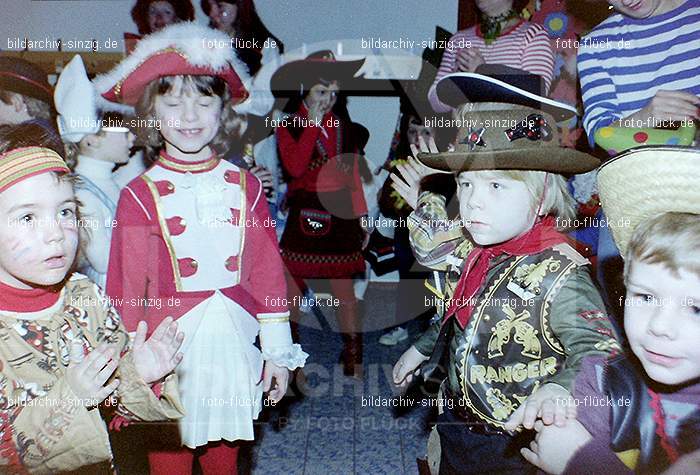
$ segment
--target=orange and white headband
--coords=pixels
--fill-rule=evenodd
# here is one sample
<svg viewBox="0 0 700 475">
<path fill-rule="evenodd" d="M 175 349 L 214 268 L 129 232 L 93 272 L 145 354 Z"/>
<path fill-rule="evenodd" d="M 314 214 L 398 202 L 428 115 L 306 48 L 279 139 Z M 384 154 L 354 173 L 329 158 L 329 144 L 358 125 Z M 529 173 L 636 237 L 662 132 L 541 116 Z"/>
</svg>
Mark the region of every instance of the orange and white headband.
<svg viewBox="0 0 700 475">
<path fill-rule="evenodd" d="M 47 148 L 33 146 L 14 149 L 4 154 L 0 155 L 0 193 L 23 180 L 40 174 L 50 172 L 68 173 L 71 171 L 59 154 L 52 150 Z"/>
</svg>

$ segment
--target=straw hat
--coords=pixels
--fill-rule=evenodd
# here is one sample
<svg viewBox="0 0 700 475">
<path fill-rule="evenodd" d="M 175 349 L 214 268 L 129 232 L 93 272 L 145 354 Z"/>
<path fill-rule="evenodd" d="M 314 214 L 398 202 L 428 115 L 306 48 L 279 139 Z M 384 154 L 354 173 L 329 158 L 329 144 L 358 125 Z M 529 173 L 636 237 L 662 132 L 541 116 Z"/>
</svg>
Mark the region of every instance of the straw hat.
<svg viewBox="0 0 700 475">
<path fill-rule="evenodd" d="M 599 196 L 615 241 L 624 258 L 628 244 L 637 226 L 644 221 L 658 214 L 669 212 L 700 213 L 700 149 L 689 147 L 647 146 L 632 149 L 608 161 L 601 166 L 598 173 Z"/>
<path fill-rule="evenodd" d="M 575 174 L 587 172 L 599 166 L 599 160 L 592 156 L 574 149 L 560 147 L 557 127 L 553 117 L 547 113 L 533 108 L 511 104 L 492 103 L 476 105 L 478 110 L 469 113 L 463 122 L 458 124 L 457 142 L 453 151 L 441 153 L 419 153 L 417 159 L 432 169 L 455 172 L 485 170 L 529 170 L 544 171 L 562 174 Z"/>
</svg>

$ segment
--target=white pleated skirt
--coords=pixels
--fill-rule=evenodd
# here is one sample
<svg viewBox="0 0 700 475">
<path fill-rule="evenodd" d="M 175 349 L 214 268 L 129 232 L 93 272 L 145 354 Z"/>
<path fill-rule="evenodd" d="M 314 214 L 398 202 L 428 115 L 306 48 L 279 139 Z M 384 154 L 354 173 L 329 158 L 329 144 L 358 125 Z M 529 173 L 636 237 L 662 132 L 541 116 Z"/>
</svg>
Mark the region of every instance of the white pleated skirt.
<svg viewBox="0 0 700 475">
<path fill-rule="evenodd" d="M 214 295 L 178 319 L 179 329 L 186 335 L 182 350 L 184 358 L 176 370 L 179 378 L 180 393 L 186 414 L 179 422 L 182 444 L 190 448 L 195 448 L 213 441 L 225 440 L 229 441 L 254 439 L 253 422 L 259 414 L 262 406 L 262 376 L 263 362 L 261 352 L 254 344 L 259 328 L 258 321 L 239 305 L 216 291 Z"/>
</svg>

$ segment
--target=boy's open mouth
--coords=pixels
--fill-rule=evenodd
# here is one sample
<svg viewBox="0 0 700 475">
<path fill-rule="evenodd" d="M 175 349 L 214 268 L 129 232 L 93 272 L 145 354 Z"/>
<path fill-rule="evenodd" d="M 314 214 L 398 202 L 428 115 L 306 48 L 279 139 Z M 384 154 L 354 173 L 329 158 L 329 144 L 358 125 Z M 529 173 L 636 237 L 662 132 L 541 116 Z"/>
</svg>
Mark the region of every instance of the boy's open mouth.
<svg viewBox="0 0 700 475">
<path fill-rule="evenodd" d="M 50 257 L 44 261 L 50 269 L 54 269 L 61 268 L 65 266 L 66 260 L 65 255 L 58 255 Z"/>
</svg>

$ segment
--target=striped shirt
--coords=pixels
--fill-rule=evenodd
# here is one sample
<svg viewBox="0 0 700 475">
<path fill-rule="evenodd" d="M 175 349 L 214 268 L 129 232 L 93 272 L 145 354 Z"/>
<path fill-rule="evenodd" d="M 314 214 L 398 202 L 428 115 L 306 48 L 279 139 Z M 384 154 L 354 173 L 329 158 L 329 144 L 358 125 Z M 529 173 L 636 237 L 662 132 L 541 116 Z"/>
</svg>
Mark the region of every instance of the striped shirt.
<svg viewBox="0 0 700 475">
<path fill-rule="evenodd" d="M 472 48 L 479 50 L 486 64 L 498 64 L 526 71 L 544 78 L 547 93 L 553 79 L 554 63 L 554 58 L 552 46 L 546 30 L 539 25 L 522 20 L 490 44 L 486 45 L 478 25 L 458 32 L 450 39 L 442 57 L 442 61 L 434 82 L 429 92 L 429 100 L 436 112 L 451 112 L 451 107 L 439 101 L 436 91 L 436 84 L 444 76 L 451 73 L 459 72 L 456 60 L 457 54 L 461 49 Z"/>
<path fill-rule="evenodd" d="M 681 6 L 664 14 L 641 20 L 614 14 L 596 27 L 582 41 L 578 53 L 578 67 L 585 110 L 584 115 L 584 126 L 591 144 L 596 130 L 626 117 L 644 108 L 659 90 L 686 91 L 700 96 L 700 0 L 688 0 Z"/>
</svg>

